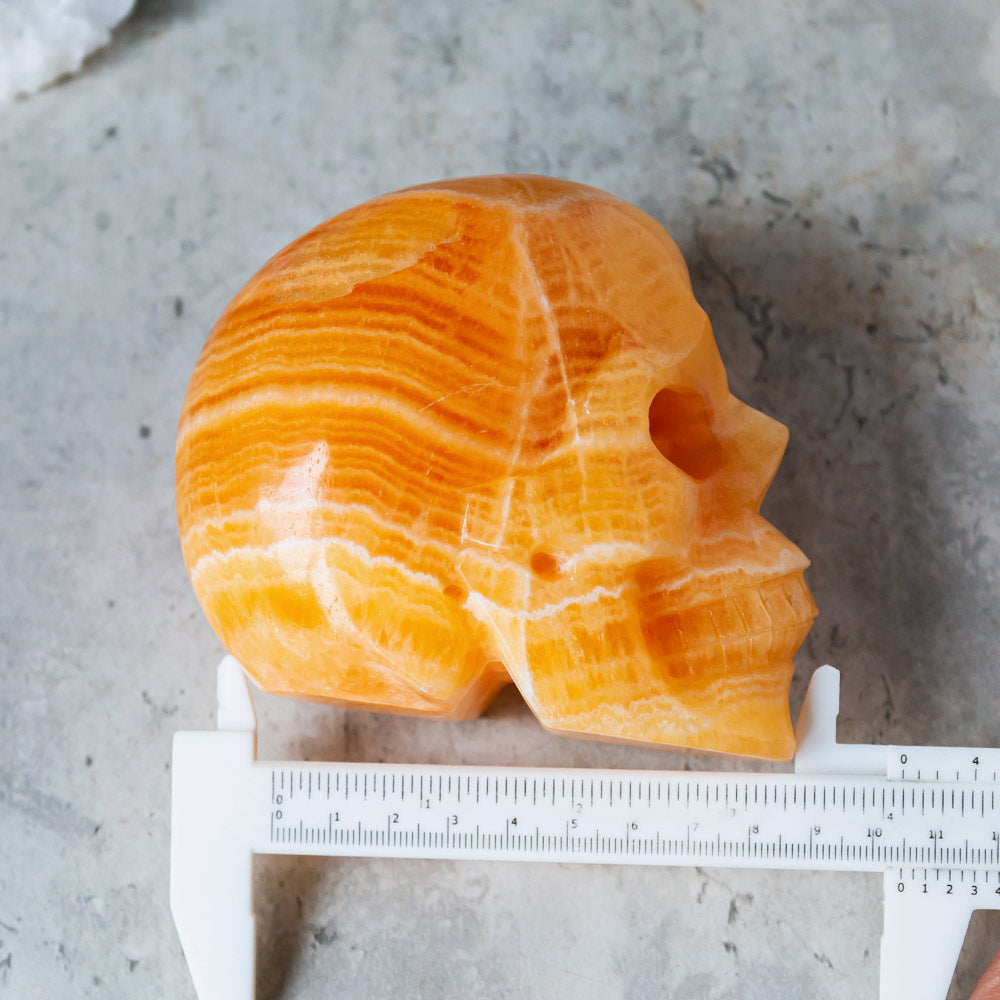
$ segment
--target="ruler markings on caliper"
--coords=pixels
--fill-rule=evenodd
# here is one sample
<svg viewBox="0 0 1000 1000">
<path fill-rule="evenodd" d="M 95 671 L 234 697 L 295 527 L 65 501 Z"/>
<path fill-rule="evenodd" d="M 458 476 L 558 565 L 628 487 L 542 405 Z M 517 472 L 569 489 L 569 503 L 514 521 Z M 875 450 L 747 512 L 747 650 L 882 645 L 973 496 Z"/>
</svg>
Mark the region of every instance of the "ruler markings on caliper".
<svg viewBox="0 0 1000 1000">
<path fill-rule="evenodd" d="M 715 773 L 664 776 L 638 772 L 610 776 L 570 772 L 526 775 L 518 769 L 370 765 L 256 764 L 253 813 L 269 816 L 268 834 L 252 843 L 259 854 L 288 849 L 339 847 L 346 853 L 385 854 L 400 846 L 430 857 L 458 859 L 478 853 L 483 845 L 510 860 L 572 860 L 681 865 L 706 859 L 767 862 L 769 867 L 809 868 L 817 866 L 875 872 L 889 865 L 984 867 L 1000 865 L 999 820 L 993 821 L 994 792 L 955 785 L 897 789 L 895 779 L 832 780 L 800 775 L 752 776 Z M 970 821 L 962 828 L 980 838 L 945 844 L 945 828 L 926 825 L 938 819 Z M 537 831 L 531 839 L 494 814 L 503 808 L 517 823 Z M 406 805 L 406 781 L 418 783 L 417 812 Z M 839 817 L 832 840 L 820 839 L 830 818 Z M 607 826 L 616 816 L 625 826 L 618 837 L 607 832 Z M 308 794 L 284 800 L 281 790 L 286 784 Z M 470 788 L 475 780 L 476 798 L 461 798 L 462 785 Z M 599 820 L 583 827 L 585 817 L 597 809 Z M 877 826 L 865 826 L 861 820 L 877 817 Z M 469 839 L 474 818 L 478 841 Z M 487 817 L 495 828 L 483 830 Z"/>
</svg>

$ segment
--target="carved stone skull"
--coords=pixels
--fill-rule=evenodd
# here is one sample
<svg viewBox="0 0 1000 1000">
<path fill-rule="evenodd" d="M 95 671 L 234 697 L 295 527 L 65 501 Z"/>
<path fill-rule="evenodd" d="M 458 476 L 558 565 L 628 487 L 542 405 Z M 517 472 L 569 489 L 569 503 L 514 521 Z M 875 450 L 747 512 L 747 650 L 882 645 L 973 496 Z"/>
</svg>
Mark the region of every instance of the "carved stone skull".
<svg viewBox="0 0 1000 1000">
<path fill-rule="evenodd" d="M 816 612 L 802 577 L 807 559 L 757 513 L 787 441 L 785 428 L 732 397 L 708 320 L 694 298 L 681 254 L 661 226 L 631 205 L 590 187 L 539 177 L 490 177 L 437 183 L 385 196 L 335 217 L 276 255 L 240 293 L 216 325 L 197 365 L 182 412 L 177 457 L 178 514 L 185 557 L 199 600 L 224 643 L 265 689 L 348 704 L 453 717 L 476 714 L 510 678 L 545 727 L 587 736 L 787 759 L 794 749 L 787 700 L 793 657 Z"/>
</svg>

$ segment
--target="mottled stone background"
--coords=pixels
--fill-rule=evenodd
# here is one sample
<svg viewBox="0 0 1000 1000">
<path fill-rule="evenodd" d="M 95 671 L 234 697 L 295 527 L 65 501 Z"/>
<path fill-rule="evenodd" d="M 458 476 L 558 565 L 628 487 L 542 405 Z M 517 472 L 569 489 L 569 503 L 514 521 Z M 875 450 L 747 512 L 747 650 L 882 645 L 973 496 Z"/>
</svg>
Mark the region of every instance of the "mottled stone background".
<svg viewBox="0 0 1000 1000">
<path fill-rule="evenodd" d="M 0 109 L 0 667 L 0 998 L 194 997 L 167 906 L 170 737 L 175 729 L 211 726 L 218 645 L 189 590 L 175 535 L 171 460 L 180 399 L 201 344 L 222 307 L 264 259 L 314 223 L 377 193 L 439 176 L 501 171 L 549 172 L 606 188 L 639 204 L 669 227 L 690 261 L 698 296 L 710 312 L 736 394 L 791 426 L 791 445 L 765 510 L 815 561 L 809 577 L 822 614 L 800 656 L 792 700 L 796 710 L 812 668 L 828 659 L 843 669 L 842 739 L 1000 745 L 997 639 L 1000 580 L 1000 180 L 1000 14 L 992 0 L 688 2 L 304 2 L 147 1 L 78 77 Z M 880 879 L 866 876 L 266 858 L 258 862 L 259 995 L 270 1000 L 338 997 L 827 998 L 875 996 L 881 920 Z M 712 762 L 548 737 L 511 691 L 481 721 L 442 725 L 259 699 L 262 753 L 273 756 L 653 767 L 716 767 Z M 951 995 L 962 997 L 1000 940 L 1000 920 L 977 917 Z"/>
</svg>

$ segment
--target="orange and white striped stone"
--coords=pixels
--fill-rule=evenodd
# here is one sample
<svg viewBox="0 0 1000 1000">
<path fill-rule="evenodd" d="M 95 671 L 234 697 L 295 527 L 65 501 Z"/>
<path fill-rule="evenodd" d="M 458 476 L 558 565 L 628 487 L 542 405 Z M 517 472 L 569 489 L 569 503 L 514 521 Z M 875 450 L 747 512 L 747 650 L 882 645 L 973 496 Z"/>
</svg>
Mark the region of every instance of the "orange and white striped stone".
<svg viewBox="0 0 1000 1000">
<path fill-rule="evenodd" d="M 372 708 L 449 717 L 473 716 L 511 679 L 546 727 L 589 736 L 779 758 L 794 750 L 787 701 L 793 658 L 816 612 L 802 577 L 806 558 L 757 513 L 788 437 L 782 426 L 732 398 L 707 319 L 692 295 L 684 261 L 663 227 L 627 203 L 589 187 L 540 177 L 487 177 L 437 183 L 386 195 L 331 219 L 280 252 L 240 292 L 214 327 L 191 379 L 180 421 L 177 452 L 177 508 L 184 557 L 199 600 L 221 640 L 266 690 Z"/>
</svg>

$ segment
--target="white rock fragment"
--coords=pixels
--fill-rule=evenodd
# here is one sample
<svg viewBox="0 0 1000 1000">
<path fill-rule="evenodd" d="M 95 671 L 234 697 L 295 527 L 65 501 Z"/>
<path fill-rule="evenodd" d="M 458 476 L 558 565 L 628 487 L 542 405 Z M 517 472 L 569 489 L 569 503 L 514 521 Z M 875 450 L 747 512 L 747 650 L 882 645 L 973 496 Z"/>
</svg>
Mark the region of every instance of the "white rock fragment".
<svg viewBox="0 0 1000 1000">
<path fill-rule="evenodd" d="M 108 42 L 111 30 L 127 16 L 133 7 L 134 0 L 1 0 L 0 5 L 0 102 L 8 101 L 20 94 L 30 94 L 63 75 L 77 71 L 89 54 Z"/>
</svg>

